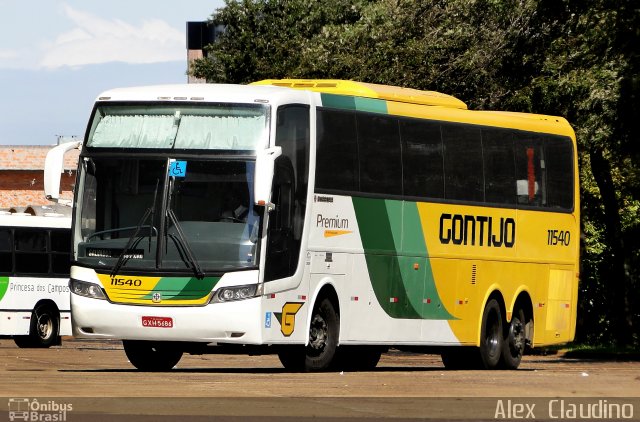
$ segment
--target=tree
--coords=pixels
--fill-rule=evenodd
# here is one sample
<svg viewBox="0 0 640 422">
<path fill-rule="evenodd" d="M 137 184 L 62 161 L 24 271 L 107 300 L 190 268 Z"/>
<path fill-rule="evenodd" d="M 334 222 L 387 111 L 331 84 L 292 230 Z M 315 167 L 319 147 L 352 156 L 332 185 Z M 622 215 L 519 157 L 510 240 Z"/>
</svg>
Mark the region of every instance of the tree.
<svg viewBox="0 0 640 422">
<path fill-rule="evenodd" d="M 361 8 L 369 2 L 365 0 L 354 1 L 338 0 L 225 0 L 226 6 L 213 15 L 212 23 L 225 25 L 225 31 L 217 42 L 208 47 L 208 57 L 195 62 L 190 71 L 195 76 L 204 78 L 211 82 L 228 83 L 246 83 L 265 78 L 301 77 L 306 75 L 307 70 L 301 66 L 302 59 L 312 47 L 311 43 L 326 25 L 339 24 L 350 24 L 360 19 Z"/>
</svg>

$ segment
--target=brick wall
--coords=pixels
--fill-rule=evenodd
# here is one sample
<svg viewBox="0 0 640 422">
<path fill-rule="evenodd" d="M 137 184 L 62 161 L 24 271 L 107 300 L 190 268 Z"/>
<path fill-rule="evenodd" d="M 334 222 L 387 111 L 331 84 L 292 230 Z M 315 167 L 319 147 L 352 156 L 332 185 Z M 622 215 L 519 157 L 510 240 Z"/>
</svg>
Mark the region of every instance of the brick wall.
<svg viewBox="0 0 640 422">
<path fill-rule="evenodd" d="M 44 193 L 43 179 L 44 161 L 47 153 L 51 147 L 47 146 L 0 146 L 0 209 L 26 207 L 32 205 L 51 205 L 52 203 L 44 198 Z M 72 188 L 75 181 L 75 173 L 78 157 L 78 151 L 74 150 L 65 156 L 64 171 L 61 178 L 61 198 L 72 199 Z"/>
<path fill-rule="evenodd" d="M 35 171 L 26 170 L 24 171 L 6 171 L 0 171 L 0 208 L 21 207 L 25 207 L 31 205 L 49 205 L 52 203 L 44 197 L 43 174 L 43 170 Z M 61 198 L 68 199 L 73 199 L 72 187 L 75 181 L 75 171 L 64 173 L 61 178 Z"/>
</svg>

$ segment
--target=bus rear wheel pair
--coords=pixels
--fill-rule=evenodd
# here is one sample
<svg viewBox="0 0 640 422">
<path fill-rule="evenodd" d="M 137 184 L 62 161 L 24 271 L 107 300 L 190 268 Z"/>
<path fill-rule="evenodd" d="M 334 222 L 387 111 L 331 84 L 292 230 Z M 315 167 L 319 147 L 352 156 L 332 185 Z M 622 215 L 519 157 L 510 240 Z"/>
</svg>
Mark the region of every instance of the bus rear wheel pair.
<svg viewBox="0 0 640 422">
<path fill-rule="evenodd" d="M 17 346 L 21 348 L 47 348 L 53 345 L 59 344 L 59 333 L 60 317 L 59 313 L 55 307 L 49 304 L 44 303 L 36 306 L 31 315 L 29 334 L 24 336 L 14 336 L 13 339 Z"/>
<path fill-rule="evenodd" d="M 521 361 L 526 343 L 526 334 L 525 327 L 526 321 L 523 307 L 517 307 L 509 324 L 504 321 L 500 305 L 496 299 L 490 299 L 485 306 L 482 318 L 481 334 L 479 347 L 455 347 L 442 353 L 442 361 L 447 369 L 517 369 Z"/>
</svg>

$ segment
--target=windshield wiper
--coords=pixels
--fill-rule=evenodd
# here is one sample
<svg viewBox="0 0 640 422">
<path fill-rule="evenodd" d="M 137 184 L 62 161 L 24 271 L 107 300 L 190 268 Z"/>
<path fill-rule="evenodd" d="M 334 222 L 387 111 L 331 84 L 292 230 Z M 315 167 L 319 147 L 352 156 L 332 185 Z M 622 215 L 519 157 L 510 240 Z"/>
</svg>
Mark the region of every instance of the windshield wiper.
<svg viewBox="0 0 640 422">
<path fill-rule="evenodd" d="M 179 254 L 183 261 L 191 267 L 197 279 L 203 279 L 205 274 L 202 270 L 193 252 L 181 226 L 173 211 L 169 208 L 166 213 L 174 226 L 177 234 L 177 237 L 171 234 L 167 234 L 176 244 L 179 248 L 183 250 L 186 257 L 186 260 L 181 252 Z"/>
<path fill-rule="evenodd" d="M 148 208 L 145 212 L 137 226 L 135 231 L 128 241 L 126 245 L 119 256 L 117 261 L 113 268 L 111 273 L 111 277 L 115 277 L 120 269 L 124 264 L 128 258 L 127 257 L 127 252 L 137 245 L 142 238 L 143 237 L 138 237 L 138 234 L 143 227 L 144 223 L 152 212 L 152 208 Z"/>
<path fill-rule="evenodd" d="M 138 234 L 142 228 L 147 227 L 143 225 L 151 214 L 150 230 L 149 235 L 149 252 L 151 249 L 151 237 L 156 229 L 153 225 L 153 221 L 155 210 L 159 180 L 157 179 L 152 203 L 151 207 L 147 208 L 141 219 L 135 229 L 134 233 L 129 238 L 127 243 L 119 256 L 117 261 L 112 270 L 111 277 L 115 277 L 120 269 L 127 262 L 127 253 L 142 240 L 143 236 L 138 237 Z"/>
<path fill-rule="evenodd" d="M 149 235 L 148 250 L 151 251 L 151 238 L 153 234 L 154 226 L 153 228 L 153 223 L 155 215 L 155 209 L 157 197 L 158 188 L 159 184 L 159 177 L 156 181 L 156 186 L 154 191 L 153 202 L 150 210 L 151 220 Z"/>
<path fill-rule="evenodd" d="M 182 228 L 175 214 L 171 208 L 171 202 L 174 186 L 175 178 L 169 176 L 168 185 L 168 189 L 165 217 L 164 236 L 172 239 L 176 245 L 181 259 L 192 269 L 197 279 L 201 279 L 204 278 L 204 274 L 193 252 Z M 167 217 L 172 222 L 178 235 L 178 237 L 168 233 L 168 225 L 166 221 Z"/>
</svg>

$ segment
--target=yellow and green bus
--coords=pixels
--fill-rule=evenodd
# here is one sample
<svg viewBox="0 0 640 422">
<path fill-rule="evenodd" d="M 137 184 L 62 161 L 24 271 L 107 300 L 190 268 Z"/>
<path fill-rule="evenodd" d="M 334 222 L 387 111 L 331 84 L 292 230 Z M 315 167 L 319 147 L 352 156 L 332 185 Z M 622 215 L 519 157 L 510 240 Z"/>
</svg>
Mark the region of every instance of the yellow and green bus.
<svg viewBox="0 0 640 422">
<path fill-rule="evenodd" d="M 579 204 L 575 134 L 563 118 L 542 115 L 469 110 L 461 100 L 440 93 L 340 80 L 268 80 L 245 86 L 204 84 L 117 89 L 102 93 L 97 99 L 82 146 L 74 201 L 73 250 L 70 287 L 74 335 L 81 337 L 122 339 L 128 359 L 140 370 L 169 370 L 187 353 L 226 351 L 277 353 L 284 367 L 292 370 L 367 369 L 375 367 L 382 353 L 390 347 L 439 352 L 446 367 L 517 368 L 526 348 L 572 341 L 575 332 L 579 247 Z M 48 197 L 56 200 L 59 159 L 47 163 Z"/>
</svg>

